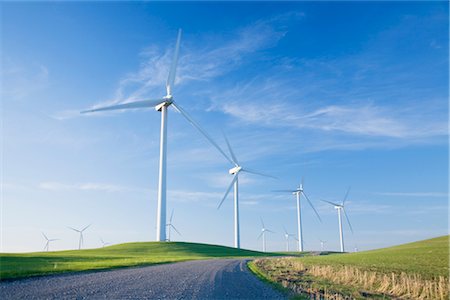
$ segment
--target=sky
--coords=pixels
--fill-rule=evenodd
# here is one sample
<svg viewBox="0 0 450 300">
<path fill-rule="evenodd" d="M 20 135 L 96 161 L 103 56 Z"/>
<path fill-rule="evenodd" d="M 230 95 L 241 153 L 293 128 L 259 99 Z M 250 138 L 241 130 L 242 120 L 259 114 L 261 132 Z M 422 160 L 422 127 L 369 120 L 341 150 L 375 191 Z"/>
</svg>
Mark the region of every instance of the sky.
<svg viewBox="0 0 450 300">
<path fill-rule="evenodd" d="M 322 217 L 320 223 L 306 202 L 302 202 L 303 231 L 306 250 L 318 250 L 321 240 L 326 240 L 325 250 L 339 250 L 338 219 L 334 208 L 319 200 L 342 201 L 347 188 L 352 187 L 345 206 L 354 232 L 344 223 L 345 244 L 348 251 L 374 249 L 448 234 L 448 63 L 449 43 L 448 3 L 444 2 L 187 2 L 126 2 L 40 2 L 1 2 L 1 17 L 1 252 L 41 251 L 46 243 L 42 234 L 59 239 L 50 245 L 51 250 L 76 249 L 79 235 L 66 227 L 81 228 L 93 223 L 84 233 L 85 248 L 101 247 L 100 239 L 114 244 L 135 241 L 154 241 L 156 237 L 156 210 L 160 123 L 160 113 L 151 108 L 82 115 L 81 110 L 108 104 L 165 96 L 165 86 L 178 28 L 183 29 L 174 98 L 225 150 L 224 131 L 243 166 L 272 174 L 276 179 L 249 174 L 240 175 L 241 247 L 258 250 L 262 249 L 260 217 L 274 233 L 267 235 L 267 251 L 285 250 L 284 229 L 296 235 L 296 210 L 293 195 L 271 192 L 280 189 L 295 189 L 303 177 L 305 191 Z M 168 216 L 174 208 L 174 224 L 182 235 L 172 234 L 173 240 L 233 246 L 233 203 L 231 193 L 218 211 L 218 205 L 231 179 L 228 170 L 233 166 L 181 115 L 171 108 L 168 115 Z"/>
</svg>

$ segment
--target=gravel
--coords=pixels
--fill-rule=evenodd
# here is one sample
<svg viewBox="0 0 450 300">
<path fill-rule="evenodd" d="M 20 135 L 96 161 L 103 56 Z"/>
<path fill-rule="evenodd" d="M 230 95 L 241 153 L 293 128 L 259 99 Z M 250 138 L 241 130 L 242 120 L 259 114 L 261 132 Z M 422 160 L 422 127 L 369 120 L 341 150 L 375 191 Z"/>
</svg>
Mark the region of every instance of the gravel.
<svg viewBox="0 0 450 300">
<path fill-rule="evenodd" d="M 143 267 L 118 269 L 107 271 L 100 271 L 55 275 L 0 282 L 0 299 L 6 299 L 287 299 L 284 295 L 261 281 L 249 271 L 246 265 L 247 260 L 230 259 L 208 260 L 183 262 Z"/>
</svg>

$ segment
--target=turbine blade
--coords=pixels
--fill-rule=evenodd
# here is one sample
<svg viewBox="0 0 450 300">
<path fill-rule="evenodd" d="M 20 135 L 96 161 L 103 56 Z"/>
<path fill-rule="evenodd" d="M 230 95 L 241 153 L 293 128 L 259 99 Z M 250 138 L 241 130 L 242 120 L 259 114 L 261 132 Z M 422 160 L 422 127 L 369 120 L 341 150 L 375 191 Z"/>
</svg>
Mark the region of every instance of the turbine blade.
<svg viewBox="0 0 450 300">
<path fill-rule="evenodd" d="M 174 212 L 174 209 L 172 209 L 171 215 L 170 217 L 170 221 L 169 221 L 171 225 L 172 221 Z"/>
<path fill-rule="evenodd" d="M 183 236 L 181 234 L 174 225 L 170 224 L 171 227 L 181 236 Z"/>
<path fill-rule="evenodd" d="M 276 192 L 289 193 L 293 193 L 297 191 L 295 190 L 273 190 L 270 192 Z"/>
<path fill-rule="evenodd" d="M 266 231 L 272 233 L 276 233 L 274 231 L 267 229 L 266 230 Z"/>
<path fill-rule="evenodd" d="M 303 186 L 304 182 L 304 177 L 302 177 L 301 180 L 301 186 Z"/>
<path fill-rule="evenodd" d="M 48 237 L 42 232 L 41 232 L 45 239 L 48 240 Z"/>
<path fill-rule="evenodd" d="M 178 62 L 180 43 L 181 39 L 182 31 L 183 30 L 179 29 L 173 58 L 172 61 L 169 73 L 168 78 L 166 82 L 166 89 L 167 95 L 172 95 L 172 89 L 174 85 L 175 81 L 177 64 Z"/>
<path fill-rule="evenodd" d="M 217 209 L 221 209 L 220 208 L 230 191 L 233 186 L 233 185 L 237 178 L 238 174 L 239 173 L 236 173 L 233 178 L 230 184 L 227 189 L 225 194 L 220 203 L 221 204 L 219 204 Z"/>
<path fill-rule="evenodd" d="M 285 227 L 283 225 L 283 229 L 286 235 L 289 235 Z"/>
<path fill-rule="evenodd" d="M 271 177 L 269 178 L 277 179 L 277 178 L 271 175 L 265 174 L 266 173 L 261 173 L 261 172 L 246 168 L 243 168 L 242 171 L 249 173 L 258 175 L 266 177 Z"/>
<path fill-rule="evenodd" d="M 173 101 L 172 105 L 175 109 L 185 117 L 189 123 L 202 133 L 205 138 L 226 158 L 230 163 L 234 164 L 233 162 L 218 145 L 209 135 L 197 122 L 192 119 L 184 109 L 174 102 Z"/>
<path fill-rule="evenodd" d="M 81 231 L 74 228 L 68 226 L 66 227 L 74 231 L 79 232 Z"/>
<path fill-rule="evenodd" d="M 342 206 L 344 206 L 345 202 L 346 201 L 350 191 L 351 187 L 348 187 L 348 188 L 342 203 Z"/>
<path fill-rule="evenodd" d="M 265 226 L 262 218 L 260 217 L 261 224 L 263 229 L 265 229 Z"/>
<path fill-rule="evenodd" d="M 330 204 L 334 206 L 342 206 L 340 205 L 326 200 L 321 199 L 319 200 Z"/>
<path fill-rule="evenodd" d="M 90 109 L 88 110 L 81 111 L 82 114 L 87 113 L 103 111 L 115 110 L 126 109 L 140 108 L 153 107 L 165 101 L 163 100 L 165 99 L 153 99 L 151 100 L 147 100 L 137 101 L 126 103 L 124 103 L 113 105 Z"/>
<path fill-rule="evenodd" d="M 227 137 L 224 132 L 223 135 L 226 142 L 228 149 L 231 155 L 232 160 L 235 165 L 239 165 L 239 163 L 234 153 Z"/>
<path fill-rule="evenodd" d="M 342 209 L 347 220 L 349 226 L 352 233 L 353 235 L 353 229 L 347 214 L 344 207 L 343 209 L 342 207 Z"/>
<path fill-rule="evenodd" d="M 262 231 L 257 238 L 259 240 L 263 234 L 265 232 L 263 231 Z"/>
<path fill-rule="evenodd" d="M 92 223 L 88 225 L 81 230 L 82 231 L 86 230 L 86 229 L 92 225 Z"/>
<path fill-rule="evenodd" d="M 302 193 L 305 197 L 307 200 L 309 204 L 312 208 L 314 211 L 320 222 L 322 222 L 321 218 L 320 217 L 320 216 L 315 208 L 307 195 L 303 192 Z"/>
</svg>

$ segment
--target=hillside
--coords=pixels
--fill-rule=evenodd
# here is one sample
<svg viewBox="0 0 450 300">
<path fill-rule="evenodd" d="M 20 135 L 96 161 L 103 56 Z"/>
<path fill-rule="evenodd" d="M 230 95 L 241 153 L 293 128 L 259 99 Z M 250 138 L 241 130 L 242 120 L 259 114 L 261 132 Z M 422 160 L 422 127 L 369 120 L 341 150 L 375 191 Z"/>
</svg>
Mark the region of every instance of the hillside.
<svg viewBox="0 0 450 300">
<path fill-rule="evenodd" d="M 234 257 L 248 257 L 271 256 L 275 254 L 238 249 L 222 246 L 192 243 L 176 242 L 141 242 L 137 243 L 127 243 L 96 249 L 80 250 L 45 252 L 21 253 L 22 254 L 4 253 L 0 254 L 0 280 L 54 273 L 74 271 L 80 271 L 155 264 L 189 260 Z"/>
</svg>

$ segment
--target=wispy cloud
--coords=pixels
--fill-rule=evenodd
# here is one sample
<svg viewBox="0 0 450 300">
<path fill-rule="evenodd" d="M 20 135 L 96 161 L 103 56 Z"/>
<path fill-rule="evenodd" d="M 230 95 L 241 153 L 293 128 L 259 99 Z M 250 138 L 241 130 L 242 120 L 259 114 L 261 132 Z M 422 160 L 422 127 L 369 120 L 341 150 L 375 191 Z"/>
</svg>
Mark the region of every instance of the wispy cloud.
<svg viewBox="0 0 450 300">
<path fill-rule="evenodd" d="M 38 184 L 38 188 L 45 190 L 56 191 L 67 191 L 69 190 L 88 191 L 115 192 L 119 192 L 132 190 L 136 190 L 136 188 L 125 187 L 119 185 L 100 183 L 87 183 L 71 184 L 56 182 L 43 182 Z"/>
</svg>

